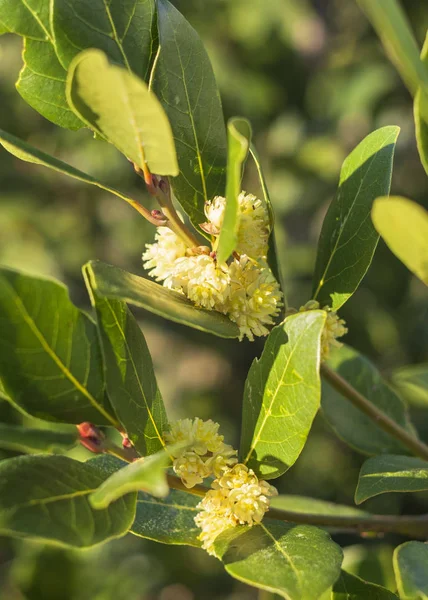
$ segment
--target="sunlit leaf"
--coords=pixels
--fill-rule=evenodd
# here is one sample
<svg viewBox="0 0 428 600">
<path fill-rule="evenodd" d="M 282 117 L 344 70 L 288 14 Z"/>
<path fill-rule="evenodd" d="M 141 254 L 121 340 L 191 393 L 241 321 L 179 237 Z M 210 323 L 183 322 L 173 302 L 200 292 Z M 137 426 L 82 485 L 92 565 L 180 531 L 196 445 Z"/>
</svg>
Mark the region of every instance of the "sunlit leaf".
<svg viewBox="0 0 428 600">
<path fill-rule="evenodd" d="M 313 498 L 293 495 L 285 495 L 281 494 L 270 499 L 270 507 L 284 510 L 298 514 L 309 514 L 327 516 L 362 517 L 367 517 L 371 514 L 353 506 L 346 506 Z"/>
<path fill-rule="evenodd" d="M 248 374 L 244 393 L 242 434 L 240 452 L 241 459 L 259 475 L 266 479 L 278 477 L 294 464 L 304 446 L 314 418 L 319 408 L 321 391 L 319 374 L 320 340 L 325 321 L 325 311 L 309 311 L 288 317 L 283 324 L 274 328 L 267 339 L 261 358 L 254 361 Z"/>
<path fill-rule="evenodd" d="M 428 364 L 421 364 L 419 365 L 410 365 L 396 370 L 393 374 L 392 381 L 394 385 L 406 400 L 410 403 L 422 406 L 428 406 Z"/>
<path fill-rule="evenodd" d="M 238 239 L 239 217 L 240 211 L 238 197 L 241 191 L 241 186 L 243 167 L 248 154 L 251 137 L 251 128 L 250 124 L 247 120 L 239 118 L 234 118 L 229 120 L 228 125 L 228 152 L 227 173 L 226 196 L 226 204 L 223 223 L 218 240 L 217 249 L 217 258 L 220 263 L 225 262 L 236 248 Z"/>
<path fill-rule="evenodd" d="M 409 541 L 395 548 L 393 561 L 399 595 L 401 600 L 426 600 L 428 597 L 428 544 L 414 541 Z"/>
<path fill-rule="evenodd" d="M 391 197 L 389 198 L 378 198 L 373 206 L 372 219 L 375 227 L 390 249 L 407 267 L 428 286 L 428 212 L 421 206 L 410 200 L 400 197 Z"/>
<path fill-rule="evenodd" d="M 368 135 L 351 153 L 344 162 L 341 170 L 338 193 L 331 204 L 324 221 L 319 240 L 313 287 L 313 298 L 318 300 L 322 306 L 329 305 L 335 310 L 339 309 L 355 291 L 369 267 L 378 242 L 379 237 L 371 222 L 370 214 L 373 203 L 377 197 L 389 194 L 395 145 L 400 128 L 392 126 L 381 128 Z"/>
</svg>

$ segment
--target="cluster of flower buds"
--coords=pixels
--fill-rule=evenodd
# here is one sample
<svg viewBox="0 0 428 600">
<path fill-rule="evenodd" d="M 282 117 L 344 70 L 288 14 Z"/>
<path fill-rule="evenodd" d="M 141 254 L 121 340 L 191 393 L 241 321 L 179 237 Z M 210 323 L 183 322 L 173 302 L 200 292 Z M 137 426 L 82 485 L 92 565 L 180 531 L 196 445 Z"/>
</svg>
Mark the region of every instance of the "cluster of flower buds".
<svg viewBox="0 0 428 600">
<path fill-rule="evenodd" d="M 266 336 L 282 305 L 282 292 L 266 261 L 270 231 L 269 213 L 263 202 L 252 195 L 242 192 L 239 197 L 240 216 L 237 236 L 238 243 L 230 263 L 218 264 L 215 251 L 206 246 L 188 248 L 175 233 L 166 227 L 159 227 L 156 234 L 155 243 L 146 245 L 146 250 L 143 255 L 144 266 L 157 281 L 162 281 L 164 286 L 183 294 L 198 307 L 223 313 L 239 326 L 240 340 L 246 335 L 251 341 L 256 336 Z M 223 197 L 216 197 L 204 207 L 207 220 L 201 227 L 215 239 L 220 233 L 224 217 L 226 202 Z"/>
<path fill-rule="evenodd" d="M 261 521 L 265 513 L 269 508 L 269 498 L 277 494 L 277 490 L 265 481 L 260 481 L 252 470 L 243 464 L 237 464 L 237 451 L 225 443 L 223 436 L 218 434 L 219 424 L 210 420 L 206 421 L 197 418 L 180 420 L 172 424 L 170 431 L 163 436 L 168 444 L 178 445 L 183 449 L 174 454 L 173 468 L 186 487 L 191 488 L 211 475 L 215 477 L 211 487 L 197 507 L 200 511 L 195 518 L 195 522 L 202 530 L 199 537 L 205 550 L 213 555 L 213 545 L 217 536 L 227 529 L 242 524 L 252 525 Z"/>
</svg>

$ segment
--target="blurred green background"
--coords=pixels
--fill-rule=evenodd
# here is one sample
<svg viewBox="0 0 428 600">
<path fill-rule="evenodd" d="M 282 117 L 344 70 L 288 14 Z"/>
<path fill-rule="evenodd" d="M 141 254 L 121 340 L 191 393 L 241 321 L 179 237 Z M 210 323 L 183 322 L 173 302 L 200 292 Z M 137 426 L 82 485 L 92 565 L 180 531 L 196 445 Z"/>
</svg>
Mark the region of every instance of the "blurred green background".
<svg viewBox="0 0 428 600">
<path fill-rule="evenodd" d="M 369 132 L 383 125 L 400 125 L 392 190 L 428 207 L 428 182 L 416 152 L 411 99 L 366 20 L 353 0 L 178 0 L 174 2 L 199 32 L 212 58 L 227 117 L 238 115 L 250 118 L 276 211 L 279 252 L 289 303 L 298 307 L 309 299 L 319 228 L 336 188 L 340 166 L 347 153 Z M 145 243 L 152 240 L 155 229 L 124 203 L 102 191 L 21 162 L 0 151 L 0 263 L 34 273 L 52 275 L 69 284 L 73 301 L 87 307 L 88 301 L 80 272 L 82 263 L 97 258 L 142 275 L 141 256 Z M 254 590 L 226 576 L 219 562 L 200 551 L 184 547 L 162 546 L 130 535 L 99 548 L 81 553 L 17 541 L 0 539 L 0 598 L 7 600 L 185 600 L 210 599 L 244 600 L 258 597 Z M 263 341 L 252 343 L 220 340 L 141 312 L 137 313 L 154 359 L 157 376 L 170 416 L 197 416 L 219 420 L 228 442 L 238 444 L 243 386 L 250 363 L 261 352 Z M 381 241 L 372 266 L 362 285 L 341 313 L 351 330 L 345 341 L 372 358 L 387 376 L 397 366 L 428 361 L 428 306 L 426 289 L 399 263 Z M 26 105 L 13 87 L 21 64 L 21 39 L 8 35 L 0 37 L 0 127 L 77 167 L 129 191 L 148 205 L 152 202 L 127 161 L 114 148 L 92 138 L 88 130 L 73 133 L 55 127 Z M 280 491 L 352 504 L 359 467 L 365 459 L 338 441 L 319 415 L 300 460 L 278 484 Z M 336 539 L 347 547 L 347 568 L 391 588 L 390 547 L 400 538 L 366 539 L 368 551 L 362 551 L 357 537 L 338 535 Z M 382 496 L 367 503 L 367 509 L 382 512 L 422 512 L 428 496 Z M 420 45 L 428 26 L 428 5 L 409 0 L 403 2 Z M 17 423 L 23 418 L 4 402 L 0 404 L 0 421 Z M 421 436 L 428 440 L 428 418 L 416 408 L 411 409 Z M 255 174 L 249 170 L 245 184 L 248 192 L 258 193 Z M 85 458 L 83 448 L 73 455 Z"/>
</svg>

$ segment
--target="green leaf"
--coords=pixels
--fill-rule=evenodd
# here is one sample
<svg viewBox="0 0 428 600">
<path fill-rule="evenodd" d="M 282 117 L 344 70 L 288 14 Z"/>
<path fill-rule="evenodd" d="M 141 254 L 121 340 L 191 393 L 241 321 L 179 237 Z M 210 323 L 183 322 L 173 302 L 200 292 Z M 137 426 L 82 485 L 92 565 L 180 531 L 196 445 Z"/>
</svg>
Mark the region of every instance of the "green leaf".
<svg viewBox="0 0 428 600">
<path fill-rule="evenodd" d="M 357 576 L 348 573 L 342 570 L 339 578 L 336 582 L 333 587 L 331 598 L 333 600 L 391 600 L 398 599 L 397 596 L 385 588 L 379 585 L 365 581 Z"/>
<path fill-rule="evenodd" d="M 10 134 L 0 130 L 0 144 L 10 153 L 23 161 L 43 166 L 82 182 L 98 187 L 115 195 L 124 200 L 138 210 L 138 203 L 134 200 L 120 191 L 105 184 L 85 173 L 37 149 L 16 137 Z"/>
<path fill-rule="evenodd" d="M 270 268 L 272 271 L 276 279 L 279 283 L 284 296 L 284 304 L 286 309 L 287 303 L 284 292 L 285 287 L 279 263 L 275 237 L 275 232 L 274 227 L 275 221 L 273 208 L 269 194 L 266 181 L 257 151 L 253 144 L 250 145 L 250 153 L 254 161 L 258 175 L 261 188 L 263 193 L 263 197 L 269 213 L 271 228 L 271 233 L 269 239 L 267 260 Z"/>
<path fill-rule="evenodd" d="M 37 453 L 41 452 L 52 453 L 62 452 L 67 450 L 77 444 L 78 440 L 77 432 L 61 432 L 50 430 L 28 428 L 16 425 L 0 424 L 0 448 L 29 453 Z"/>
<path fill-rule="evenodd" d="M 419 50 L 406 16 L 398 0 L 358 0 L 360 5 L 366 13 L 372 24 L 382 41 L 387 52 L 397 68 L 401 76 L 411 92 L 415 93 L 419 86 L 424 86 L 428 91 L 428 71 L 424 66 L 419 56 Z"/>
<path fill-rule="evenodd" d="M 243 409 L 243 422 L 240 452 L 241 459 L 260 476 L 266 479 L 278 477 L 290 468 L 298 458 L 304 446 L 314 418 L 319 408 L 321 395 L 319 372 L 320 348 L 320 338 L 325 322 L 325 311 L 309 311 L 288 317 L 283 324 L 274 328 L 267 339 L 261 358 L 254 361 L 249 371 L 245 386 Z"/>
<path fill-rule="evenodd" d="M 400 197 L 391 197 L 389 198 L 378 198 L 373 206 L 372 219 L 375 227 L 390 249 L 405 266 L 428 286 L 428 212 L 421 206 L 410 200 Z"/>
<path fill-rule="evenodd" d="M 12 33 L 42 41 L 50 37 L 50 33 L 48 25 L 49 21 L 49 3 L 44 0 L 0 0 L 0 24 L 3 30 Z"/>
<path fill-rule="evenodd" d="M 138 493 L 136 517 L 130 531 L 135 535 L 162 543 L 178 545 L 187 545 L 200 547 L 201 543 L 197 538 L 201 531 L 195 524 L 194 518 L 199 511 L 196 507 L 199 503 L 201 498 L 186 492 L 171 489 L 167 497 L 159 499 L 142 492 Z"/>
<path fill-rule="evenodd" d="M 96 327 L 94 323 L 71 303 L 66 287 L 53 280 L 37 278 L 4 268 L 0 270 L 0 375 L 5 389 L 15 404 L 34 416 L 47 420 L 77 423 L 88 421 L 101 425 L 117 425 L 116 419 L 105 397 L 101 355 Z"/>
<path fill-rule="evenodd" d="M 339 309 L 355 291 L 369 267 L 379 239 L 370 219 L 372 204 L 377 197 L 389 194 L 395 145 L 399 132 L 399 127 L 391 126 L 376 130 L 366 137 L 351 153 L 344 162 L 341 170 L 338 193 L 329 208 L 323 224 L 318 246 L 313 289 L 313 298 L 318 300 L 322 306 L 329 305 L 335 310 Z"/>
<path fill-rule="evenodd" d="M 394 552 L 393 564 L 399 593 L 401 600 L 426 600 L 428 597 L 428 545 L 421 542 L 411 541 L 403 544 L 397 547 Z"/>
<path fill-rule="evenodd" d="M 419 365 L 410 365 L 396 370 L 393 374 L 392 380 L 393 384 L 408 402 L 417 405 L 424 406 L 428 406 L 428 364 L 421 364 Z"/>
<path fill-rule="evenodd" d="M 100 511 L 93 510 L 87 497 L 103 482 L 104 478 L 90 463 L 81 463 L 64 456 L 22 456 L 0 462 L 0 534 L 54 542 L 59 544 L 84 548 L 124 535 L 132 524 L 135 514 L 136 494 L 131 494 L 118 500 L 107 509 Z"/>
<path fill-rule="evenodd" d="M 23 99 L 33 108 L 46 118 L 58 125 L 67 129 L 76 130 L 84 126 L 83 122 L 77 117 L 69 107 L 65 96 L 66 79 L 67 73 L 58 61 L 53 44 L 49 40 L 41 41 L 28 38 L 24 38 L 24 44 L 23 57 L 24 65 L 20 73 L 16 86 Z"/>
<path fill-rule="evenodd" d="M 101 50 L 85 50 L 75 58 L 69 68 L 67 83 L 67 99 L 74 112 L 91 128 L 104 137 L 144 171 L 149 167 L 151 172 L 161 175 L 178 175 L 178 166 L 173 137 L 168 119 L 161 105 L 155 96 L 141 79 L 124 68 L 109 63 L 108 57 Z"/>
<path fill-rule="evenodd" d="M 227 173 L 226 196 L 226 204 L 223 223 L 218 240 L 217 249 L 217 260 L 221 263 L 225 262 L 236 248 L 238 237 L 239 219 L 240 211 L 238 197 L 241 191 L 241 187 L 243 168 L 245 162 L 249 151 L 249 147 L 251 139 L 251 125 L 246 119 L 236 118 L 231 118 L 228 123 L 228 152 Z"/>
<path fill-rule="evenodd" d="M 266 519 L 260 524 L 252 527 L 240 526 L 228 530 L 219 536 L 215 543 L 215 554 L 223 561 L 226 571 L 235 578 L 250 585 L 276 593 L 288 600 L 316 600 L 335 582 L 339 575 L 342 558 L 342 550 L 331 539 L 328 533 L 311 526 L 297 525 Z"/>
<path fill-rule="evenodd" d="M 158 24 L 160 49 L 153 71 L 153 88 L 166 111 L 171 123 L 179 159 L 180 175 L 172 181 L 173 189 L 178 200 L 196 228 L 206 220 L 204 213 L 204 203 L 217 195 L 224 196 L 227 153 L 226 133 L 220 98 L 211 64 L 205 49 L 198 35 L 183 16 L 166 0 L 157 0 Z"/>
<path fill-rule="evenodd" d="M 270 506 L 273 508 L 294 512 L 297 514 L 310 514 L 322 516 L 365 517 L 369 517 L 370 513 L 364 511 L 351 506 L 337 504 L 330 502 L 312 498 L 294 495 L 279 495 L 271 499 Z"/>
<path fill-rule="evenodd" d="M 119 419 L 138 452 L 143 455 L 154 453 L 165 446 L 162 435 L 168 424 L 166 413 L 162 398 L 156 379 L 150 354 L 143 334 L 137 322 L 123 301 L 105 298 L 97 292 L 98 283 L 94 270 L 95 265 L 90 263 L 83 268 L 86 283 L 93 305 L 96 310 L 98 325 L 103 353 L 106 384 L 108 395 Z"/>
<path fill-rule="evenodd" d="M 355 501 L 357 505 L 372 497 L 383 493 L 392 492 L 415 492 L 428 490 L 428 462 L 422 460 L 417 458 L 405 456 L 385 455 L 373 457 L 367 460 L 363 465 L 360 472 L 358 484 L 355 495 Z"/>
<path fill-rule="evenodd" d="M 171 456 L 164 450 L 150 456 L 138 459 L 132 463 L 125 466 L 111 475 L 90 497 L 90 502 L 93 507 L 97 509 L 102 509 L 106 508 L 114 501 L 130 492 L 144 491 L 153 496 L 164 498 L 168 495 L 169 489 L 166 477 L 166 468 L 171 464 Z"/>
<path fill-rule="evenodd" d="M 238 327 L 224 315 L 217 312 L 197 308 L 181 294 L 172 291 L 160 285 L 112 266 L 96 261 L 89 262 L 93 274 L 91 283 L 98 294 L 106 298 L 122 300 L 136 306 L 144 308 L 155 314 L 190 327 L 225 338 L 235 338 L 239 337 Z"/>
<path fill-rule="evenodd" d="M 428 103 L 427 94 L 422 91 L 420 88 L 415 95 L 414 104 L 414 111 L 415 129 L 417 145 L 422 165 L 423 165 L 427 174 L 428 174 Z M 427 72 L 428 72 L 428 32 L 421 53 L 421 60 Z"/>
<path fill-rule="evenodd" d="M 365 454 L 398 453 L 403 453 L 407 450 L 395 439 L 378 427 L 375 422 L 358 409 L 327 383 L 323 381 L 322 407 L 323 413 L 327 421 L 338 436 L 356 450 Z M 336 350 L 327 364 L 385 414 L 409 431 L 412 431 L 409 423 L 405 406 L 402 401 L 383 379 L 375 367 L 362 355 L 352 348 L 344 346 L 340 350 Z"/>
</svg>

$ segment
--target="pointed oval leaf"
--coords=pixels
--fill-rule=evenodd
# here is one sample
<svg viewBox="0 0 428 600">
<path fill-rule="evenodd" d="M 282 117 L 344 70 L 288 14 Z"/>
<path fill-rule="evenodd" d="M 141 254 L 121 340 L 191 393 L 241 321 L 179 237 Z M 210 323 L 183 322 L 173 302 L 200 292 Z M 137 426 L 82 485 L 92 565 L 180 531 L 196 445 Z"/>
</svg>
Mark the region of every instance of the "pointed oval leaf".
<svg viewBox="0 0 428 600">
<path fill-rule="evenodd" d="M 399 595 L 401 600 L 426 600 L 428 597 L 428 544 L 421 542 L 411 541 L 403 544 L 397 547 L 394 552 L 393 563 Z"/>
<path fill-rule="evenodd" d="M 200 510 L 196 508 L 201 498 L 186 492 L 171 489 L 166 498 L 155 498 L 141 491 L 137 497 L 137 506 L 136 517 L 130 531 L 134 535 L 162 543 L 177 545 L 187 545 L 200 547 L 201 542 L 197 539 L 201 531 L 194 522 L 194 518 Z"/>
<path fill-rule="evenodd" d="M 240 213 L 238 197 L 241 191 L 241 185 L 243 169 L 249 150 L 251 138 L 251 125 L 246 119 L 238 118 L 231 118 L 228 123 L 228 153 L 227 172 L 226 195 L 226 204 L 223 222 L 218 240 L 217 249 L 217 258 L 220 263 L 225 262 L 235 249 L 238 241 L 237 236 L 239 225 L 239 217 Z"/>
<path fill-rule="evenodd" d="M 335 310 L 339 309 L 355 291 L 369 267 L 378 242 L 379 237 L 370 220 L 370 214 L 374 200 L 380 196 L 389 194 L 395 145 L 399 132 L 399 127 L 392 126 L 379 129 L 368 135 L 352 152 L 346 159 L 342 167 L 337 195 L 331 204 L 324 221 L 319 239 L 313 287 L 313 298 L 318 300 L 322 306 L 329 305 Z"/>
<path fill-rule="evenodd" d="M 267 339 L 261 358 L 254 361 L 250 369 L 245 386 L 243 409 L 243 422 L 240 452 L 241 459 L 260 476 L 266 479 L 278 477 L 294 464 L 303 449 L 313 421 L 320 405 L 321 393 L 319 371 L 320 349 L 320 338 L 325 322 L 325 311 L 309 311 L 288 317 L 283 324 L 274 328 Z"/>
<path fill-rule="evenodd" d="M 164 498 L 168 495 L 169 489 L 166 477 L 166 468 L 171 464 L 171 456 L 164 450 L 147 457 L 138 459 L 132 463 L 125 466 L 111 475 L 96 491 L 91 494 L 89 499 L 92 506 L 96 509 L 102 509 L 106 508 L 114 501 L 130 492 L 138 491 L 142 490 L 154 496 Z"/>
<path fill-rule="evenodd" d="M 28 428 L 16 425 L 4 424 L 0 424 L 0 448 L 28 453 L 57 453 L 66 451 L 78 443 L 78 438 L 77 431 L 71 432 L 61 432 L 50 430 Z"/>
<path fill-rule="evenodd" d="M 415 492 L 428 490 L 428 462 L 413 457 L 394 455 L 383 455 L 374 457 L 367 460 L 363 465 L 360 471 L 358 485 L 355 494 L 355 501 L 357 505 L 372 497 L 383 493 L 394 492 Z"/>
<path fill-rule="evenodd" d="M 323 414 L 327 421 L 338 436 L 356 450 L 364 454 L 405 453 L 406 449 L 395 439 L 381 429 L 366 415 L 347 400 L 328 383 L 323 380 L 322 408 Z M 406 408 L 402 401 L 383 379 L 372 363 L 362 355 L 352 348 L 345 346 L 333 353 L 328 365 L 350 384 L 387 415 L 409 431 L 413 432 L 408 420 Z"/>
<path fill-rule="evenodd" d="M 260 524 L 252 527 L 240 526 L 230 529 L 219 536 L 215 543 L 215 552 L 224 564 L 226 571 L 235 578 L 248 584 L 275 593 L 288 600 L 314 600 L 320 597 L 339 577 L 343 554 L 341 548 L 334 543 L 326 532 L 311 526 L 297 525 L 266 519 Z"/>
<path fill-rule="evenodd" d="M 91 507 L 88 497 L 103 481 L 105 477 L 89 463 L 81 463 L 64 456 L 24 456 L 1 461 L 0 466 L 0 534 L 4 535 L 48 541 L 63 545 L 84 548 L 124 535 L 132 524 L 135 514 L 136 494 L 131 494 L 121 498 L 107 509 L 98 511 Z"/>
<path fill-rule="evenodd" d="M 390 249 L 409 270 L 428 286 L 428 212 L 421 206 L 405 198 L 399 197 L 392 197 L 388 198 L 378 198 L 373 206 L 372 219 L 375 227 Z"/>
<path fill-rule="evenodd" d="M 393 384 L 407 401 L 416 405 L 424 406 L 428 406 L 428 364 L 421 364 L 419 365 L 410 365 L 399 369 L 393 373 L 392 380 Z"/>
<path fill-rule="evenodd" d="M 168 424 L 166 413 L 161 394 L 156 379 L 150 354 L 143 334 L 137 322 L 125 303 L 119 300 L 111 300 L 97 293 L 97 281 L 91 264 L 84 266 L 84 275 L 89 294 L 97 315 L 97 319 L 103 353 L 107 393 L 119 419 L 138 452 L 143 455 L 155 453 L 165 446 L 162 435 Z"/>
<path fill-rule="evenodd" d="M 43 419 L 71 423 L 89 421 L 101 425 L 117 425 L 117 420 L 105 396 L 101 353 L 95 324 L 72 304 L 66 287 L 53 280 L 36 278 L 8 269 L 0 269 L 0 375 L 5 389 L 15 404 L 30 414 Z"/>
<path fill-rule="evenodd" d="M 224 315 L 217 312 L 197 308 L 181 294 L 172 291 L 158 284 L 110 265 L 95 261 L 89 262 L 93 275 L 91 283 L 95 291 L 103 297 L 122 300 L 133 305 L 141 307 L 165 318 L 220 337 L 229 338 L 235 338 L 239 337 L 238 327 Z"/>
<path fill-rule="evenodd" d="M 334 585 L 332 591 L 331 600 L 394 600 L 394 599 L 398 600 L 398 596 L 381 586 L 364 580 L 347 572 L 342 570 L 339 578 Z"/>
<path fill-rule="evenodd" d="M 183 209 L 196 227 L 205 221 L 204 210 L 205 202 L 218 195 L 224 195 L 227 154 L 226 132 L 220 97 L 211 64 L 205 49 L 197 33 L 175 7 L 167 0 L 157 0 L 159 41 L 160 47 L 153 71 L 153 88 L 164 107 L 171 122 L 179 159 L 180 175 L 172 181 L 174 192 Z"/>
<path fill-rule="evenodd" d="M 74 112 L 91 128 L 113 144 L 129 159 L 145 171 L 149 168 L 154 173 L 161 175 L 178 175 L 178 166 L 173 137 L 168 119 L 161 105 L 154 94 L 150 91 L 144 81 L 122 67 L 110 64 L 106 55 L 101 50 L 86 50 L 78 55 L 72 62 L 68 71 L 67 88 L 67 99 Z"/>
</svg>

